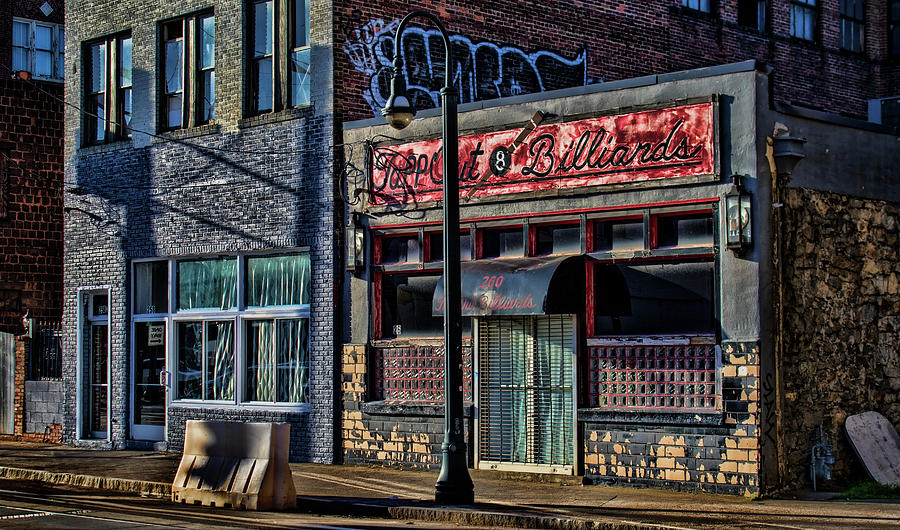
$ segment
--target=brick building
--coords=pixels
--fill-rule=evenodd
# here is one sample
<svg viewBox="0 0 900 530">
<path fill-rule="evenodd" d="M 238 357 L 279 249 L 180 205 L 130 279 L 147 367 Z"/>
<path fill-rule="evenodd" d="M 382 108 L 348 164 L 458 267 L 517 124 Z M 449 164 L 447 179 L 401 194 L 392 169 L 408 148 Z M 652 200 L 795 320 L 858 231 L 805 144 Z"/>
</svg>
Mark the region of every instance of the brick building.
<svg viewBox="0 0 900 530">
<path fill-rule="evenodd" d="M 898 343 L 896 133 L 890 96 L 897 96 L 896 61 L 885 4 L 872 2 L 689 2 L 625 2 L 612 6 L 580 6 L 576 18 L 560 5 L 463 8 L 433 7 L 451 31 L 457 86 L 461 90 L 460 149 L 465 425 L 471 467 L 582 475 L 588 481 L 750 495 L 808 483 L 810 448 L 819 435 L 834 449 L 834 473 L 845 479 L 863 475 L 841 429 L 846 416 L 872 409 L 900 424 L 895 348 Z M 439 466 L 443 431 L 443 385 L 440 122 L 437 111 L 427 111 L 402 133 L 388 128 L 380 118 L 343 122 L 345 144 L 367 141 L 370 149 L 349 154 L 347 177 L 348 225 L 363 237 L 367 254 L 346 279 L 343 441 L 344 462 L 386 463 L 429 468 Z M 343 84 L 346 114 L 370 117 L 389 95 L 393 36 L 404 10 L 380 6 L 388 15 L 353 12 L 366 25 L 348 36 L 349 77 L 363 82 Z M 437 106 L 445 52 L 435 28 L 414 28 L 403 34 L 404 76 L 417 109 Z M 792 179 L 775 173 L 769 151 L 785 130 L 807 139 L 806 157 Z M 528 134 L 507 172 L 492 170 L 487 158 L 522 132 L 537 113 L 550 120 Z M 640 167 L 667 138 L 680 143 L 692 161 L 665 168 Z M 729 218 L 728 198 L 739 188 L 749 199 L 743 218 Z M 744 217 L 752 219 L 749 246 L 728 244 Z M 857 372 L 833 374 L 834 366 L 864 366 Z M 352 107 L 359 85 L 367 106 Z M 831 246 L 815 245 L 816 233 Z M 831 247 L 854 257 L 842 260 Z"/>
<path fill-rule="evenodd" d="M 67 10 L 67 65 L 80 74 L 67 77 L 66 98 L 78 104 L 66 110 L 66 204 L 71 210 L 66 222 L 64 318 L 67 332 L 64 377 L 75 390 L 66 397 L 64 440 L 94 447 L 156 446 L 181 451 L 186 419 L 290 422 L 292 459 L 332 462 L 334 445 L 336 328 L 333 298 L 335 222 L 332 152 L 331 25 L 326 4 L 285 1 L 72 2 Z"/>
<path fill-rule="evenodd" d="M 63 229 L 62 191 L 63 169 L 63 58 L 61 46 L 64 41 L 62 1 L 15 0 L 0 5 L 0 336 L 3 372 L 0 377 L 0 433 L 24 438 L 59 439 L 61 419 L 58 409 L 59 382 L 48 380 L 58 378 L 59 372 L 37 362 L 39 355 L 26 359 L 36 342 L 45 332 L 44 326 L 59 322 L 62 305 L 62 251 Z M 54 347 L 54 361 L 58 361 L 59 349 Z"/>
<path fill-rule="evenodd" d="M 152 445 L 180 451 L 185 419 L 289 421 L 293 460 L 368 462 L 433 466 L 440 441 L 437 376 L 415 397 L 387 394 L 377 355 L 418 355 L 426 363 L 441 363 L 429 305 L 409 308 L 426 326 L 411 340 L 398 336 L 416 328 L 380 315 L 384 281 L 393 280 L 394 294 L 422 302 L 435 287 L 434 195 L 413 208 L 371 204 L 383 216 L 374 222 L 369 209 L 372 148 L 430 141 L 438 134 L 433 120 L 399 136 L 371 123 L 345 123 L 375 116 L 386 98 L 394 29 L 411 7 L 404 3 L 237 0 L 157 2 L 99 0 L 71 4 L 67 14 L 67 79 L 66 141 L 65 348 L 64 378 L 76 389 L 65 400 L 65 440 L 82 446 L 113 447 Z M 428 1 L 416 6 L 436 12 L 453 34 L 456 79 L 468 117 L 465 134 L 500 133 L 519 127 L 532 102 L 546 101 L 559 124 L 636 113 L 664 124 L 691 106 L 705 131 L 690 138 L 705 145 L 710 168 L 674 179 L 675 186 L 611 189 L 598 182 L 572 200 L 535 196 L 519 203 L 479 197 L 465 210 L 473 243 L 492 227 L 519 230 L 522 258 L 535 258 L 525 217 L 554 214 L 533 225 L 548 225 L 552 262 L 556 237 L 578 238 L 578 257 L 565 252 L 544 273 L 587 267 L 584 254 L 601 252 L 583 227 L 624 231 L 647 244 L 650 259 L 685 254 L 687 279 L 705 286 L 688 326 L 697 330 L 653 347 L 693 353 L 704 364 L 703 399 L 687 407 L 701 419 L 685 421 L 682 409 L 656 419 L 584 406 L 610 397 L 596 389 L 559 405 L 583 443 L 573 446 L 560 470 L 604 480 L 695 487 L 710 475 L 715 491 L 753 492 L 761 483 L 760 395 L 774 359 L 761 275 L 772 267 L 764 230 L 747 260 L 723 250 L 722 205 L 733 173 L 742 175 L 756 200 L 769 189 L 755 179 L 767 167 L 758 154 L 777 114 L 815 121 L 822 111 L 863 119 L 890 121 L 897 76 L 892 23 L 884 2 L 672 1 L 586 4 L 479 2 L 477 8 Z M 418 108 L 436 107 L 444 52 L 433 29 L 413 26 L 403 35 L 407 82 Z M 630 353 L 631 343 L 605 344 L 584 307 L 528 319 L 528 326 L 561 325 L 580 359 Z M 365 267 L 346 275 L 343 238 L 351 210 L 360 213 L 368 252 Z M 682 219 L 699 227 L 700 244 L 658 252 L 644 227 L 669 223 L 673 238 Z M 607 458 L 634 433 L 634 424 L 652 425 L 630 439 L 629 469 L 645 468 L 646 454 L 672 460 L 652 475 L 620 477 Z M 571 365 L 573 389 L 604 375 L 581 360 Z M 406 253 L 421 245 L 418 262 L 381 262 L 404 245 Z M 742 287 L 749 290 L 755 309 L 741 314 Z M 716 471 L 696 469 L 698 459 L 725 463 Z M 715 443 L 707 456 L 686 456 L 703 443 Z M 423 381 L 428 371 L 411 370 L 400 379 Z M 472 262 L 485 258 L 483 243 L 474 243 Z M 754 203 L 755 219 L 765 219 L 768 204 Z M 617 229 L 616 216 L 641 222 Z M 611 308 L 593 310 L 618 324 Z M 480 397 L 473 378 L 470 395 L 474 407 Z M 712 71 L 670 74 L 704 66 Z M 719 285 L 738 285 L 720 296 Z"/>
</svg>

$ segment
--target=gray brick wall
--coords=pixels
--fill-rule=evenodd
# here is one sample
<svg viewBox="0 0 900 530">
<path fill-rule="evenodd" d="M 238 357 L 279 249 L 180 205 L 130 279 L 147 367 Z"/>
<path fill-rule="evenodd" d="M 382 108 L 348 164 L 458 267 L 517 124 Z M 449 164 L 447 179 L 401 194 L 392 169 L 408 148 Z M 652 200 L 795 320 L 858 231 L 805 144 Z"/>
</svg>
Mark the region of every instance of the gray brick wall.
<svg viewBox="0 0 900 530">
<path fill-rule="evenodd" d="M 226 419 L 238 421 L 286 421 L 292 424 L 292 459 L 331 462 L 334 454 L 335 282 L 335 188 L 331 153 L 334 145 L 331 19 L 314 14 L 331 11 L 331 3 L 314 1 L 311 28 L 312 56 L 312 105 L 249 119 L 244 114 L 244 2 L 238 0 L 194 1 L 93 0 L 67 5 L 67 72 L 82 72 L 82 43 L 130 29 L 133 39 L 133 88 L 134 110 L 132 139 L 98 146 L 81 147 L 82 114 L 70 106 L 66 115 L 66 175 L 65 314 L 65 351 L 64 378 L 69 388 L 77 388 L 78 290 L 108 285 L 110 293 L 110 348 L 111 440 L 92 445 L 122 447 L 128 444 L 130 409 L 130 259 L 229 254 L 274 249 L 309 248 L 312 270 L 310 322 L 311 384 L 309 412 L 212 407 L 168 409 L 168 439 L 170 450 L 181 450 L 185 419 Z M 211 7 L 216 15 L 216 120 L 210 125 L 154 136 L 143 132 L 157 133 L 158 21 Z M 78 402 L 74 391 L 65 398 L 64 442 L 77 442 Z M 83 76 L 75 74 L 66 78 L 66 98 L 72 102 L 83 102 Z"/>
</svg>

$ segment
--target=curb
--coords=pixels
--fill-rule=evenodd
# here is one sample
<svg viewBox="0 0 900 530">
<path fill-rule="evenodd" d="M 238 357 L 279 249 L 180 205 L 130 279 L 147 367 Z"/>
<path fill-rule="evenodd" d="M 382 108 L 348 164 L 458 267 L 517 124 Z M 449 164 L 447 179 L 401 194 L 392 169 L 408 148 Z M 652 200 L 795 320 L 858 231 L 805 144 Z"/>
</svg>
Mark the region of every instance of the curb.
<svg viewBox="0 0 900 530">
<path fill-rule="evenodd" d="M 50 472 L 46 471 L 5 467 L 0 466 L 0 479 L 7 479 L 36 481 L 58 485 L 65 485 L 123 492 L 162 497 L 171 497 L 171 484 L 156 482 L 127 479 L 103 477 L 65 473 Z"/>
<path fill-rule="evenodd" d="M 488 511 L 459 507 L 385 505 L 348 499 L 328 499 L 299 495 L 296 509 L 318 514 L 341 515 L 350 515 L 398 520 L 404 519 L 472 526 L 501 527 L 559 530 L 639 530 L 661 527 L 659 525 L 629 521 L 597 521 L 588 519 Z M 53 472 L 0 466 L 0 479 L 34 481 L 57 485 L 64 485 L 146 495 L 171 499 L 171 484 L 147 481 Z"/>
<path fill-rule="evenodd" d="M 319 498 L 300 495 L 298 499 L 297 509 L 319 514 L 360 516 L 399 520 L 408 519 L 431 522 L 439 522 L 467 526 L 500 527 L 559 530 L 638 530 L 662 528 L 660 525 L 630 521 L 600 521 L 578 518 L 485 511 L 460 507 L 440 507 L 390 506 L 372 503 Z"/>
</svg>

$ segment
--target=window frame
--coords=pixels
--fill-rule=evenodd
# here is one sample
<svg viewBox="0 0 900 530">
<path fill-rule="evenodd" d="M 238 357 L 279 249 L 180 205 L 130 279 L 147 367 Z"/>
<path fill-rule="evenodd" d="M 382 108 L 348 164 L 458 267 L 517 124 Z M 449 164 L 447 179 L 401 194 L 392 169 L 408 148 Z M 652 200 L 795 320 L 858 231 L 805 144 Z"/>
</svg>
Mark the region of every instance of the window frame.
<svg viewBox="0 0 900 530">
<path fill-rule="evenodd" d="M 130 57 L 132 62 L 126 66 L 122 61 L 122 50 L 124 41 L 131 41 L 133 50 L 133 42 L 131 30 L 102 38 L 85 41 L 82 46 L 82 55 L 83 107 L 88 112 L 82 116 L 83 125 L 82 145 L 86 146 L 103 144 L 131 138 L 130 123 L 125 119 L 133 112 L 125 107 L 132 93 L 132 83 L 125 85 L 123 73 L 127 71 L 133 72 L 133 51 Z M 103 50 L 102 65 L 103 70 L 102 89 L 94 92 L 92 83 L 94 70 L 92 50 L 95 46 Z M 100 116 L 91 101 L 97 98 L 102 98 L 103 102 L 104 115 Z M 102 139 L 98 138 L 101 132 L 98 125 L 103 122 Z"/>
<path fill-rule="evenodd" d="M 769 7 L 768 0 L 738 0 L 738 13 L 737 20 L 739 25 L 745 28 L 751 28 L 764 34 L 767 30 L 767 19 Z M 755 19 L 755 23 L 749 24 L 751 18 Z M 750 13 L 755 12 L 755 16 L 751 17 Z"/>
<path fill-rule="evenodd" d="M 158 127 L 160 131 L 171 131 L 191 128 L 215 122 L 215 34 L 216 28 L 214 11 L 209 8 L 182 16 L 161 21 L 158 25 L 159 41 L 158 88 Z M 167 46 L 168 42 L 181 39 L 180 63 L 181 79 L 180 90 L 168 92 L 166 81 L 168 63 Z M 213 21 L 213 33 L 212 37 L 213 53 L 211 66 L 203 66 L 203 47 L 204 41 L 200 33 L 205 33 L 203 22 L 211 17 Z M 205 88 L 204 77 L 206 73 L 212 73 L 212 94 L 211 117 L 207 119 L 204 113 L 204 98 Z M 169 100 L 175 94 L 180 94 L 180 123 L 176 125 L 169 124 Z M 167 31 L 180 24 L 181 37 L 167 39 Z"/>
<path fill-rule="evenodd" d="M 244 72 L 245 97 L 244 112 L 246 117 L 258 116 L 276 112 L 291 108 L 300 108 L 311 105 L 310 64 L 300 86 L 308 87 L 305 93 L 307 97 L 295 102 L 292 63 L 296 54 L 304 54 L 311 55 L 309 0 L 249 0 L 245 2 L 247 26 L 245 45 L 246 62 Z M 256 5 L 264 3 L 272 3 L 272 14 L 269 21 L 272 35 L 272 51 L 257 55 L 255 50 L 256 28 Z M 270 96 L 271 108 L 258 108 L 260 90 L 257 64 L 267 60 L 271 62 L 271 93 L 266 95 Z M 305 43 L 297 45 L 297 30 L 296 15 L 298 9 L 303 9 L 305 17 Z"/>
<path fill-rule="evenodd" d="M 261 320 L 306 319 L 307 333 L 307 383 L 306 396 L 311 397 L 313 382 L 311 296 L 309 303 L 277 306 L 247 306 L 247 260 L 251 258 L 306 254 L 310 255 L 310 249 L 303 247 L 276 252 L 132 259 L 129 269 L 131 275 L 130 308 L 132 327 L 135 322 L 162 321 L 166 323 L 166 351 L 169 379 L 168 406 L 210 407 L 223 408 L 242 407 L 298 410 L 309 411 L 310 402 L 249 401 L 245 395 L 248 368 L 246 326 L 248 321 Z M 204 334 L 208 322 L 219 322 L 230 321 L 233 326 L 233 372 L 234 398 L 226 400 L 205 399 L 206 360 L 201 358 L 201 398 L 184 398 L 177 395 L 179 348 L 178 328 L 181 323 L 201 323 Z M 222 310 L 214 308 L 178 309 L 177 262 L 220 258 L 236 259 L 235 285 L 237 301 L 236 306 Z M 149 313 L 135 313 L 135 264 L 155 261 L 166 262 L 168 307 L 165 312 Z M 313 267 L 310 259 L 308 284 L 311 289 Z"/>
<path fill-rule="evenodd" d="M 17 23 L 23 23 L 28 25 L 28 44 L 24 46 L 16 45 L 14 41 L 15 35 L 14 28 L 10 35 L 11 57 L 11 66 L 14 59 L 16 49 L 25 49 L 27 68 L 19 70 L 28 71 L 34 79 L 56 82 L 65 82 L 65 65 L 64 61 L 65 51 L 65 24 L 45 22 L 19 17 L 12 17 L 12 28 Z M 51 48 L 47 50 L 40 50 L 49 52 L 51 56 L 51 75 L 41 75 L 36 72 L 36 58 L 37 54 L 36 31 L 37 26 L 51 29 Z"/>
<path fill-rule="evenodd" d="M 840 0 L 839 6 L 840 33 L 839 37 L 841 49 L 852 52 L 861 53 L 865 52 L 865 0 Z M 852 13 L 848 12 L 848 8 L 852 7 L 859 11 Z"/>
<path fill-rule="evenodd" d="M 894 4 L 900 4 L 900 0 L 890 0 L 887 7 L 887 36 L 888 56 L 895 58 L 900 57 L 900 5 L 896 7 L 897 17 L 893 18 L 895 10 Z"/>
<path fill-rule="evenodd" d="M 713 13 L 714 6 L 713 4 L 714 0 L 681 0 L 681 4 L 682 8 L 701 13 L 709 14 Z"/>
<path fill-rule="evenodd" d="M 794 38 L 814 43 L 818 41 L 819 15 L 819 3 L 815 0 L 790 0 L 789 27 L 789 35 Z M 803 33 L 797 33 L 799 17 L 802 13 L 802 23 Z M 808 29 L 806 22 L 811 23 Z"/>
</svg>

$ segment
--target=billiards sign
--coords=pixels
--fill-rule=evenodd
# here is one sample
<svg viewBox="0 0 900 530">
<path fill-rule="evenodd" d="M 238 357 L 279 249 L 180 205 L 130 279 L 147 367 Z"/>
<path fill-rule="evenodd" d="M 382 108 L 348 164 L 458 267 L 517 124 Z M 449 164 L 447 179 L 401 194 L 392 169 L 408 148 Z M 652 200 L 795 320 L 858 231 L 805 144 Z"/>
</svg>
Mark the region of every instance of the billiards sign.
<svg viewBox="0 0 900 530">
<path fill-rule="evenodd" d="M 620 185 L 651 181 L 676 184 L 716 177 L 717 169 L 715 150 L 716 103 L 710 102 L 534 126 L 534 118 L 530 127 L 459 137 L 459 171 L 460 195 L 464 198 L 492 196 L 534 191 Z M 436 139 L 394 146 L 378 147 L 372 150 L 371 166 L 370 199 L 371 204 L 392 205 L 440 200 L 442 196 L 442 140 Z"/>
</svg>

